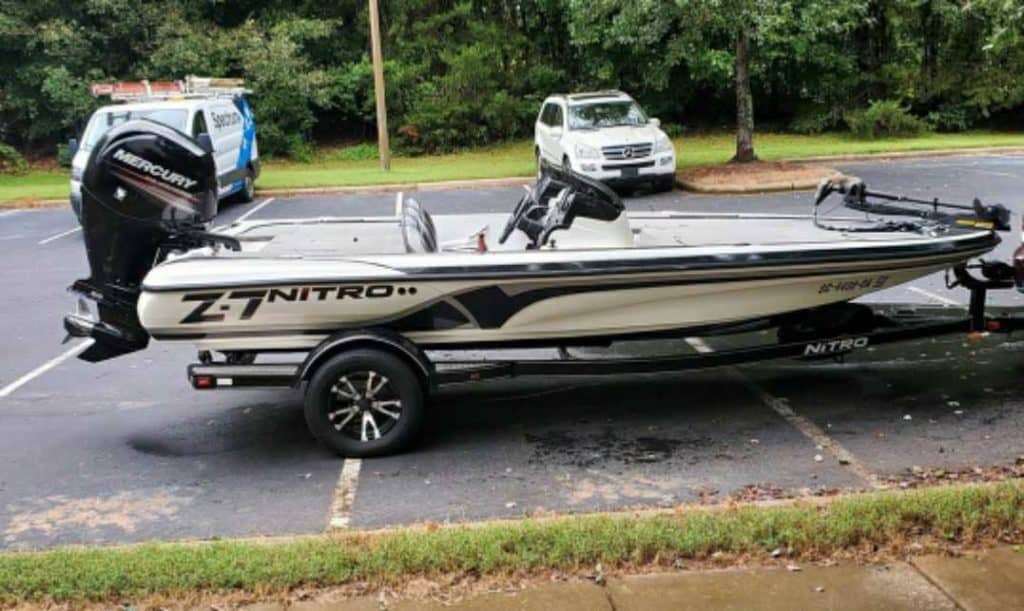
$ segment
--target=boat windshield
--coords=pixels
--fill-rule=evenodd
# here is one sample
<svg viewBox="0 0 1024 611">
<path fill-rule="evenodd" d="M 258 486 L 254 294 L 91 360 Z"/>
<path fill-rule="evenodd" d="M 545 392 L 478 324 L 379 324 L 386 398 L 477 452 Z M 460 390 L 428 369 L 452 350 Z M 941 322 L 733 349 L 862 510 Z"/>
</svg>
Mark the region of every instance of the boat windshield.
<svg viewBox="0 0 1024 611">
<path fill-rule="evenodd" d="M 104 111 L 97 111 L 90 120 L 83 137 L 81 148 L 88 152 L 110 128 L 133 119 L 146 118 L 166 125 L 185 133 L 188 113 L 186 109 L 174 109 L 160 108 L 158 109 L 143 109 L 125 110 L 115 109 Z"/>
<path fill-rule="evenodd" d="M 649 123 L 646 115 L 637 103 L 633 101 L 611 101 L 569 106 L 569 129 L 591 129 L 621 126 L 640 126 Z"/>
</svg>

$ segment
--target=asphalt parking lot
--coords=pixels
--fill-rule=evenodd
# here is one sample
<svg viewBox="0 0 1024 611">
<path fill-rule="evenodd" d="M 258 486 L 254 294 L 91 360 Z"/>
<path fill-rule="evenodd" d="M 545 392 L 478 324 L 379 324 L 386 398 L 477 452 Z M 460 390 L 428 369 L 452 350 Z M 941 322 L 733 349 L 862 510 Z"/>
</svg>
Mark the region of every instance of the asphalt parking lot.
<svg viewBox="0 0 1024 611">
<path fill-rule="evenodd" d="M 256 390 L 198 394 L 187 386 L 184 367 L 195 358 L 191 349 L 157 344 L 142 352 L 92 366 L 74 358 L 76 344 L 62 345 L 61 317 L 73 305 L 64 288 L 87 270 L 80 232 L 68 210 L 0 211 L 0 257 L 5 281 L 0 325 L 6 340 L 0 363 L 0 548 L 17 549 L 86 543 L 312 533 L 331 528 L 373 528 L 421 522 L 474 520 L 535 514 L 832 492 L 889 485 L 915 467 L 953 469 L 1011 463 L 1024 452 L 1024 340 L 992 337 L 976 342 L 956 336 L 882 347 L 851 356 L 845 363 L 781 361 L 699 372 L 603 378 L 505 380 L 444 389 L 433 399 L 427 431 L 413 452 L 386 458 L 342 462 L 317 445 L 304 426 L 298 392 Z M 1005 203 L 1018 213 L 1024 210 L 1024 157 L 962 157 L 839 165 L 876 188 L 929 197 Z M 219 220 L 388 214 L 395 194 L 283 198 L 224 208 Z M 629 197 L 631 209 L 806 212 L 810 193 L 712 197 L 675 193 Z M 521 187 L 468 191 L 422 192 L 415 195 L 433 214 L 511 210 Z M 872 300 L 963 306 L 966 292 L 946 289 L 941 274 L 873 295 Z M 723 347 L 715 340 L 664 345 L 659 349 L 714 350 Z M 1019 242 L 1012 231 L 992 256 L 1006 259 Z M 1024 305 L 1016 291 L 994 295 L 995 304 Z M 611 350 L 629 354 L 652 347 L 621 343 Z"/>
</svg>

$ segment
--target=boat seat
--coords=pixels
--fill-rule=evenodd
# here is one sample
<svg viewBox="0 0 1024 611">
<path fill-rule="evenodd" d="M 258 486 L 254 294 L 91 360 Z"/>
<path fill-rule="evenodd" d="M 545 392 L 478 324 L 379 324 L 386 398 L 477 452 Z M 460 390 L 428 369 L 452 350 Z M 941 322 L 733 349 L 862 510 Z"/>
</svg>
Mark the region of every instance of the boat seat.
<svg viewBox="0 0 1024 611">
<path fill-rule="evenodd" d="M 404 243 L 408 253 L 428 253 L 437 252 L 438 246 L 436 228 L 430 215 L 420 203 L 412 198 L 406 198 L 403 202 L 400 221 Z"/>
</svg>

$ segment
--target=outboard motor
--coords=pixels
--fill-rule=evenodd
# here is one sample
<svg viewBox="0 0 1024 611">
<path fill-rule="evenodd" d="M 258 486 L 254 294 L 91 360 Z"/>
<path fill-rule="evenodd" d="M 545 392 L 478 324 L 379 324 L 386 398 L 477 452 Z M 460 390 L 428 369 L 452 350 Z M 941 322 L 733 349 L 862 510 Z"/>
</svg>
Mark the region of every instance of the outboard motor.
<svg viewBox="0 0 1024 611">
<path fill-rule="evenodd" d="M 96 302 L 99 319 L 91 317 L 80 297 L 78 311 L 65 317 L 64 327 L 72 337 L 92 337 L 96 342 L 79 356 L 84 360 L 96 362 L 145 348 L 150 338 L 139 322 L 136 307 L 143 279 L 149 270 L 170 252 L 216 242 L 225 243 L 233 240 L 205 233 L 205 226 L 217 213 L 218 182 L 212 154 L 183 133 L 162 124 L 147 120 L 133 120 L 111 129 L 94 147 L 84 172 L 82 186 L 81 220 L 91 275 L 70 286 L 71 291 Z"/>
</svg>

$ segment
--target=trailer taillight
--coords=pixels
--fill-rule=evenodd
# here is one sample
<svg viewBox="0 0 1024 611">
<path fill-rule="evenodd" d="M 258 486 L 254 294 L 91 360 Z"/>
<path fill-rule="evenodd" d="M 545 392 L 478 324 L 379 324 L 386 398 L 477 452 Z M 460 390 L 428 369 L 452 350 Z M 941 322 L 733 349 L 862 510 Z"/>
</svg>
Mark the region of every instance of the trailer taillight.
<svg viewBox="0 0 1024 611">
<path fill-rule="evenodd" d="M 216 380 L 214 376 L 208 375 L 195 375 L 192 380 L 193 387 L 197 389 L 211 389 L 216 387 Z"/>
</svg>

